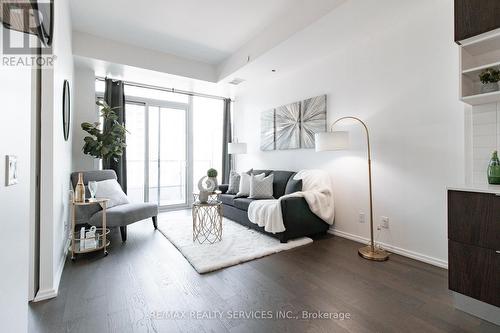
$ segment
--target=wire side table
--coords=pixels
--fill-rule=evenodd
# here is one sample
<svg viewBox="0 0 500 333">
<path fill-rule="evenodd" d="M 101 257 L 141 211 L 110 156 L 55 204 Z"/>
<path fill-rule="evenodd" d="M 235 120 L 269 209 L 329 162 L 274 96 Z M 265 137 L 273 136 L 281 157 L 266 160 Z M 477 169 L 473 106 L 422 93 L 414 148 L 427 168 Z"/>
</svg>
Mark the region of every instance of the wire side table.
<svg viewBox="0 0 500 333">
<path fill-rule="evenodd" d="M 223 229 L 222 225 L 223 213 L 223 207 L 221 201 L 218 200 L 220 193 L 215 192 L 210 195 L 208 202 L 202 203 L 197 200 L 197 194 L 194 194 L 196 200 L 193 204 L 192 208 L 193 230 L 193 242 L 198 241 L 200 244 L 207 243 L 213 244 L 222 240 L 222 233 Z"/>
</svg>

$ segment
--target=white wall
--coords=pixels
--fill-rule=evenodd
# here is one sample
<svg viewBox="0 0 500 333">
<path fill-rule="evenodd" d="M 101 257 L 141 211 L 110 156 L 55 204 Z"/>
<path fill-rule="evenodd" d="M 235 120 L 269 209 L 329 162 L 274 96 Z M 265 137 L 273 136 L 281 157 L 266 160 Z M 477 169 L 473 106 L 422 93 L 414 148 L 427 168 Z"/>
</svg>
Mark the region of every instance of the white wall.
<svg viewBox="0 0 500 333">
<path fill-rule="evenodd" d="M 54 10 L 54 33 L 53 52 L 56 57 L 53 68 L 43 70 L 42 77 L 42 105 L 41 134 L 42 138 L 41 163 L 41 211 L 40 234 L 40 289 L 34 300 L 40 300 L 56 296 L 65 260 L 69 221 L 69 197 L 70 183 L 69 178 L 71 170 L 72 154 L 72 136 L 66 142 L 63 137 L 62 116 L 62 106 L 63 84 L 64 80 L 69 80 L 72 100 L 75 93 L 73 81 L 73 62 L 71 36 L 71 21 L 68 0 L 56 2 Z"/>
<path fill-rule="evenodd" d="M 28 315 L 28 269 L 29 265 L 28 256 L 29 243 L 30 193 L 30 155 L 31 107 L 32 75 L 30 67 L 5 67 L 0 65 L 0 131 L 1 135 L 0 146 L 0 222 L 1 226 L 0 239 L 0 265 L 1 269 L 0 280 L 0 321 L 3 332 L 26 332 Z M 17 155 L 19 183 L 13 186 L 5 187 L 5 179 L 6 155 Z M 13 32 L 14 40 L 21 41 L 23 37 L 21 33 Z M 0 35 L 2 35 L 4 27 L 0 25 Z"/>
<path fill-rule="evenodd" d="M 279 69 L 273 78 L 249 81 L 241 85 L 237 92 L 234 112 L 235 136 L 249 144 L 249 154 L 236 156 L 238 169 L 263 168 L 294 170 L 305 168 L 323 168 L 330 171 L 334 182 L 336 213 L 335 231 L 357 240 L 369 238 L 369 225 L 358 223 L 359 211 L 368 214 L 367 167 L 360 129 L 355 130 L 354 145 L 352 151 L 316 153 L 312 150 L 300 150 L 265 152 L 259 151 L 260 112 L 284 104 L 323 94 L 328 94 L 328 123 L 345 114 L 357 116 L 366 121 L 371 132 L 373 155 L 373 180 L 375 221 L 378 225 L 381 215 L 390 217 L 390 229 L 378 232 L 376 238 L 392 249 L 437 265 L 447 266 L 446 185 L 464 182 L 464 108 L 458 97 L 458 48 L 453 42 L 453 1 L 401 1 L 387 0 L 377 1 L 351 0 L 277 47 L 272 53 L 277 54 L 281 47 L 292 53 L 302 54 L 301 66 L 282 71 L 276 59 L 266 66 Z M 335 45 L 336 38 L 348 42 Z M 329 50 L 319 55 L 317 50 Z M 281 59 L 285 64 L 287 60 L 284 55 Z"/>
<path fill-rule="evenodd" d="M 81 128 L 81 122 L 94 122 L 99 120 L 99 117 L 95 103 L 96 98 L 95 89 L 95 71 L 87 67 L 75 66 L 75 71 L 74 82 L 75 89 L 78 93 L 74 96 L 73 120 L 72 124 L 73 144 L 73 158 L 72 171 L 86 171 L 95 169 L 98 164 L 95 159 L 90 156 L 83 153 L 82 149 L 84 142 L 83 140 L 86 134 Z"/>
<path fill-rule="evenodd" d="M 500 105 L 496 103 L 474 106 L 472 110 L 472 173 L 473 183 L 480 184 L 487 184 L 487 170 L 491 155 L 494 150 L 500 150 Z"/>
</svg>

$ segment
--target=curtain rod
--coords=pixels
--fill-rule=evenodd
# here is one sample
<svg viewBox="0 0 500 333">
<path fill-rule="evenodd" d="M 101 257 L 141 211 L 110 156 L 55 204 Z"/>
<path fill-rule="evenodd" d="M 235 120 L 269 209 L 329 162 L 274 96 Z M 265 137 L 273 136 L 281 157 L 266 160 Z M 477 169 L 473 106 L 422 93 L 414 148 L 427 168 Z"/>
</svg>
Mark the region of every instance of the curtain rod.
<svg viewBox="0 0 500 333">
<path fill-rule="evenodd" d="M 227 99 L 231 102 L 233 101 L 229 98 L 224 97 L 215 95 L 206 94 L 182 90 L 171 88 L 167 88 L 156 86 L 138 83 L 129 81 L 121 80 L 125 85 L 156 90 L 174 93 L 182 94 L 192 96 L 202 97 L 223 100 Z M 105 77 L 96 77 L 96 80 L 103 81 L 105 81 Z"/>
</svg>

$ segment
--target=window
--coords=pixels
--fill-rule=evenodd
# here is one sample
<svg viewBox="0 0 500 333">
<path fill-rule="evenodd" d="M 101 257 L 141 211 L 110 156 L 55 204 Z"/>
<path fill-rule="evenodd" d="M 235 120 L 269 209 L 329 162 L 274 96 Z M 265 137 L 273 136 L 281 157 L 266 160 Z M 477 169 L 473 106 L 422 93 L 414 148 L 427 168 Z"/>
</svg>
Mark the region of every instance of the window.
<svg viewBox="0 0 500 333">
<path fill-rule="evenodd" d="M 188 206 L 192 197 L 192 192 L 197 190 L 198 180 L 205 175 L 209 168 L 215 168 L 219 173 L 219 182 L 222 162 L 223 101 L 204 97 L 197 97 L 134 86 L 125 85 L 126 102 L 127 152 L 127 170 L 128 196 L 132 202 L 157 202 L 161 208 L 183 208 Z M 104 82 L 96 79 L 96 93 L 99 99 L 104 95 Z"/>
</svg>

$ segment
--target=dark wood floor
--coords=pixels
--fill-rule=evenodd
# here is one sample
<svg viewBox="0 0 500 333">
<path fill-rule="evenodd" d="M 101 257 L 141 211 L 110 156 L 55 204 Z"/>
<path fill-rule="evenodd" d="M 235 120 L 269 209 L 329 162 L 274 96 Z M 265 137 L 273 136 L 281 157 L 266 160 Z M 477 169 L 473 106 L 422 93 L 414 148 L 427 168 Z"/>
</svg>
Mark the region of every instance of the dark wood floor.
<svg viewBox="0 0 500 333">
<path fill-rule="evenodd" d="M 312 244 L 204 275 L 199 275 L 169 241 L 153 228 L 150 220 L 130 225 L 127 243 L 121 243 L 118 231 L 114 231 L 109 255 L 104 258 L 100 254 L 81 257 L 74 263 L 67 261 L 63 274 L 58 298 L 30 305 L 30 332 L 200 332 L 500 332 L 499 327 L 454 309 L 451 295 L 447 288 L 447 271 L 393 254 L 389 262 L 379 263 L 364 260 L 357 256 L 358 243 L 332 236 L 317 240 Z M 238 311 L 255 311 L 289 310 L 296 314 L 305 311 L 342 312 L 351 314 L 350 320 L 319 319 L 315 320 L 264 320 L 227 318 Z M 183 313 L 183 311 L 225 311 L 223 319 L 162 319 L 168 312 Z M 169 215 L 163 215 L 158 223 L 167 224 Z"/>
</svg>

